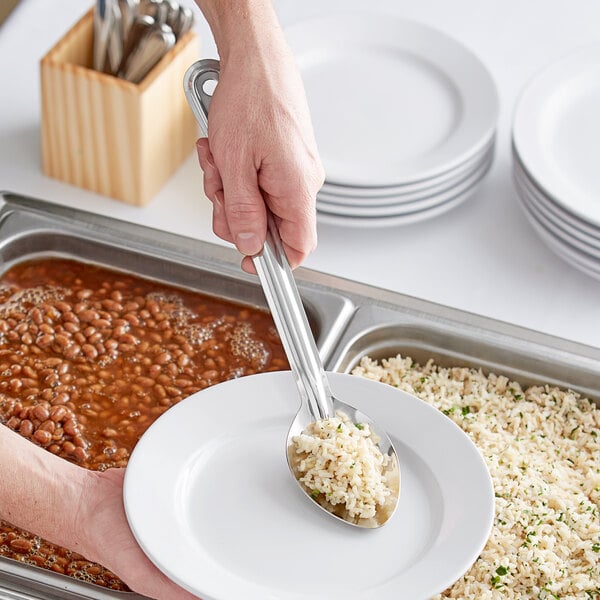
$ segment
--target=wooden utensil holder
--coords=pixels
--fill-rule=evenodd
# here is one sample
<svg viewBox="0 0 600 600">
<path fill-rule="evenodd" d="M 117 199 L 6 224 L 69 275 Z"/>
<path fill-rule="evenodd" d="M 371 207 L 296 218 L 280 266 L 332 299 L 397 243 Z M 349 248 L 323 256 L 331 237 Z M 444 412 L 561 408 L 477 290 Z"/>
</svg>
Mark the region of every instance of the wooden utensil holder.
<svg viewBox="0 0 600 600">
<path fill-rule="evenodd" d="M 182 81 L 185 71 L 198 57 L 198 39 L 194 32 L 189 31 L 138 85 L 92 70 L 93 34 L 93 8 L 41 59 L 41 96 L 42 100 L 41 129 L 42 169 L 47 176 L 138 206 L 146 205 L 192 150 L 197 136 L 197 125 L 185 98 Z"/>
</svg>

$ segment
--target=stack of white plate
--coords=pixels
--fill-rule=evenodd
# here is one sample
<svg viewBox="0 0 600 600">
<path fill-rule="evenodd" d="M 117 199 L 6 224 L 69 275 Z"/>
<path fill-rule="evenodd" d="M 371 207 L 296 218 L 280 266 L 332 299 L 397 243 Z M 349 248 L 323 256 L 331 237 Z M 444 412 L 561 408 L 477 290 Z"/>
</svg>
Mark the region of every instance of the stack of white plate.
<svg viewBox="0 0 600 600">
<path fill-rule="evenodd" d="M 295 55 L 305 86 L 318 145 L 326 173 L 326 181 L 316 200 L 320 221 L 357 227 L 407 224 L 437 215 L 459 204 L 473 194 L 492 163 L 498 108 L 497 92 L 490 74 L 476 56 L 456 41 L 440 32 L 420 24 L 377 14 L 345 14 L 318 18 L 296 23 L 286 29 L 286 36 Z"/>
<path fill-rule="evenodd" d="M 595 44 L 566 57 L 543 71 L 527 86 L 517 105 L 513 127 L 514 180 L 526 217 L 539 235 L 554 252 L 580 270 L 600 280 L 600 44 Z"/>
</svg>

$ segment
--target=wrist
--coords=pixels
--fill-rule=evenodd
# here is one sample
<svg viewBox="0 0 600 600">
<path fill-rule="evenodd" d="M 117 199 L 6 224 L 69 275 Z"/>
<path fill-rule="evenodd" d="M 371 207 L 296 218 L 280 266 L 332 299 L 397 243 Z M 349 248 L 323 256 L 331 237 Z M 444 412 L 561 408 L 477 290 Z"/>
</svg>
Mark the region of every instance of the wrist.
<svg viewBox="0 0 600 600">
<path fill-rule="evenodd" d="M 123 567 L 126 563 L 127 552 L 140 551 L 132 536 L 126 517 L 123 502 L 123 491 L 124 469 L 113 468 L 102 472 L 86 471 L 86 479 L 81 498 L 81 507 L 78 512 L 75 527 L 79 539 L 84 551 L 80 551 L 87 559 L 101 564 L 121 577 Z"/>
<path fill-rule="evenodd" d="M 78 526 L 79 514 L 84 507 L 83 502 L 90 472 L 44 450 L 0 424 L 0 479 L 3 483 L 0 507 L 0 518 L 42 537 L 49 541 L 77 552 L 83 554 L 86 548 Z"/>
<path fill-rule="evenodd" d="M 96 507 L 96 501 L 98 497 L 100 482 L 99 473 L 83 469 L 79 479 L 80 495 L 78 508 L 75 516 L 73 520 L 73 537 L 78 545 L 78 549 L 71 544 L 70 548 L 74 549 L 91 561 L 98 562 L 99 558 L 97 555 L 97 541 L 93 532 Z"/>
<path fill-rule="evenodd" d="M 261 56 L 270 55 L 285 43 L 271 0 L 195 0 L 198 4 L 210 25 L 217 47 L 222 65 L 244 59 L 260 59 Z"/>
</svg>

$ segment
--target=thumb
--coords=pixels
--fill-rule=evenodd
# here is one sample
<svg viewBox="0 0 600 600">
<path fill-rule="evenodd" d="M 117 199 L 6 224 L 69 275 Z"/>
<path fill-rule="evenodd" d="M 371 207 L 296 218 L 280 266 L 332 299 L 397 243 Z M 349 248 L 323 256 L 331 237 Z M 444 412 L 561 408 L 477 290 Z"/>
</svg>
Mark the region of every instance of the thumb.
<svg viewBox="0 0 600 600">
<path fill-rule="evenodd" d="M 266 208 L 263 197 L 258 185 L 256 170 L 251 166 L 245 169 L 240 169 L 223 176 L 224 208 L 226 219 L 235 245 L 242 254 L 249 256 L 253 256 L 261 251 L 265 240 L 267 227 Z"/>
</svg>

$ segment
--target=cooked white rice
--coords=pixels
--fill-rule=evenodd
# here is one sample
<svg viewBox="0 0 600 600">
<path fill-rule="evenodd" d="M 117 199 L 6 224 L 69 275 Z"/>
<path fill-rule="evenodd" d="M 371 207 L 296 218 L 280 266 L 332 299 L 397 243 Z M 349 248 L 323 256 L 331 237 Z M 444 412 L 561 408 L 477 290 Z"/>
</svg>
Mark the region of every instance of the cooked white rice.
<svg viewBox="0 0 600 600">
<path fill-rule="evenodd" d="M 339 412 L 334 417 L 313 422 L 299 435 L 293 438 L 293 451 L 296 455 L 295 470 L 299 480 L 315 499 L 322 499 L 334 506 L 343 504 L 350 519 L 369 519 L 374 518 L 379 507 L 383 507 L 391 494 L 385 472 L 390 460 L 389 456 L 382 454 L 373 436 L 368 423 L 353 423 L 346 414 Z"/>
<path fill-rule="evenodd" d="M 504 377 L 467 368 L 441 368 L 430 361 L 422 367 L 409 359 L 398 356 L 380 363 L 365 357 L 353 374 L 390 384 L 415 395 L 442 411 L 468 434 L 481 452 L 491 473 L 495 489 L 496 507 L 494 526 L 486 547 L 470 570 L 457 583 L 435 598 L 479 599 L 600 600 L 600 445 L 598 437 L 600 410 L 589 400 L 575 393 L 548 386 L 536 386 L 526 389 Z"/>
</svg>

